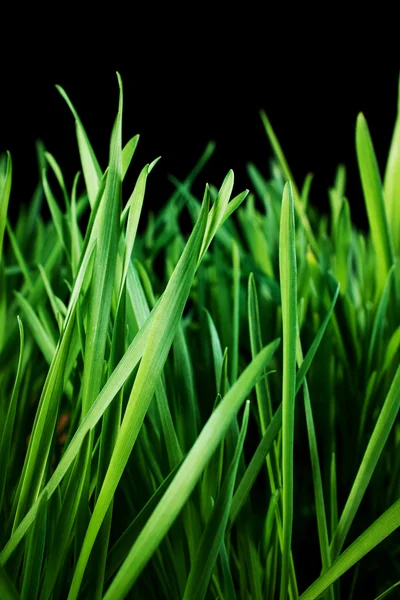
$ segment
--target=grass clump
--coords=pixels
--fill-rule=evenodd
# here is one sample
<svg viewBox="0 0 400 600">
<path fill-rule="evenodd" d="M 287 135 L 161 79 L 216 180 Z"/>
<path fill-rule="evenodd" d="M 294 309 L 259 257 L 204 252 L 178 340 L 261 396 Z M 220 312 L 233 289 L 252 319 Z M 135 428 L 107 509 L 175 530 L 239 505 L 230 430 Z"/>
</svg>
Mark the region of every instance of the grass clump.
<svg viewBox="0 0 400 600">
<path fill-rule="evenodd" d="M 400 525 L 400 478 L 398 409 L 400 404 L 400 277 L 397 258 L 400 252 L 400 141 L 397 121 L 383 184 L 365 117 L 359 115 L 356 128 L 356 150 L 371 233 L 361 233 L 351 223 L 351 206 L 345 195 L 345 169 L 340 167 L 330 193 L 331 215 L 322 217 L 308 202 L 311 177 L 298 189 L 267 116 L 261 116 L 275 155 L 269 179 L 253 165 L 247 166 L 253 192 L 234 195 L 234 175 L 230 171 L 218 189 L 208 185 L 200 202 L 191 189 L 213 149 L 211 144 L 184 182 L 175 181 L 177 191 L 137 234 L 148 180 L 158 159 L 142 167 L 130 196 L 123 183 L 136 151 L 138 135 L 123 144 L 122 127 L 123 96 L 120 78 L 119 111 L 111 134 L 109 165 L 102 170 L 78 115 L 63 89 L 59 90 L 74 115 L 82 170 L 69 191 L 55 158 L 38 145 L 42 177 L 30 204 L 21 208 L 14 226 L 7 218 L 12 178 L 11 156 L 3 155 L 0 165 L 0 592 L 1 599 L 48 600 L 151 598 L 195 600 L 353 598 L 389 595 L 400 578 L 399 547 L 391 533 Z M 188 237 L 180 226 L 180 213 L 187 210 L 194 225 Z M 42 203 L 46 201 L 51 219 L 43 219 Z"/>
</svg>

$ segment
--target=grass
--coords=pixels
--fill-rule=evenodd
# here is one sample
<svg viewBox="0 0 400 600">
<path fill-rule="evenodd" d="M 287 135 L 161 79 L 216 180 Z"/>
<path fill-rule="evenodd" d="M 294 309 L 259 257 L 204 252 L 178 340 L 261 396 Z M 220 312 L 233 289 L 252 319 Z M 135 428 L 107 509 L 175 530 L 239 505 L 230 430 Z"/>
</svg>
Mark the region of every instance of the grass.
<svg viewBox="0 0 400 600">
<path fill-rule="evenodd" d="M 157 160 L 141 167 L 136 158 L 138 135 L 123 142 L 123 88 L 118 76 L 119 100 L 107 168 L 101 169 L 80 118 L 64 90 L 58 88 L 74 117 L 82 171 L 69 188 L 54 156 L 37 144 L 41 178 L 30 203 L 21 206 L 15 220 L 7 217 L 12 185 L 12 158 L 6 153 L 0 163 L 0 598 L 30 600 L 144 598 L 148 599 L 295 600 L 395 597 L 400 580 L 399 545 L 392 533 L 400 526 L 400 431 L 397 417 L 400 405 L 400 308 L 399 231 L 400 108 L 383 183 L 364 115 L 356 123 L 356 151 L 371 232 L 359 232 L 351 222 L 351 201 L 345 195 L 346 170 L 341 165 L 329 194 L 331 213 L 323 216 L 309 202 L 311 176 L 298 188 L 268 118 L 260 115 L 275 156 L 270 176 L 251 164 L 247 165 L 251 192 L 235 192 L 232 170 L 218 188 L 207 184 L 201 202 L 191 191 L 215 148 L 211 143 L 184 182 L 173 179 L 176 190 L 156 214 L 149 214 L 139 234 L 138 226 Z M 139 173 L 133 191 L 127 190 L 123 179 L 129 170 Z M 187 211 L 193 225 L 189 233 L 181 228 L 180 215 Z"/>
</svg>

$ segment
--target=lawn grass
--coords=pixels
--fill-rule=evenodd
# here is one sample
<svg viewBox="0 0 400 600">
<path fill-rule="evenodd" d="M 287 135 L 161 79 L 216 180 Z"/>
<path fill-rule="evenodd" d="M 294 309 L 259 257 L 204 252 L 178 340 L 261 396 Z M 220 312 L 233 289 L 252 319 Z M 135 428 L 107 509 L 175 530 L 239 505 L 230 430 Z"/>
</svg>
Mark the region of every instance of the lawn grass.
<svg viewBox="0 0 400 600">
<path fill-rule="evenodd" d="M 102 169 L 82 123 L 65 90 L 59 89 L 74 118 L 82 172 L 68 185 L 54 156 L 37 144 L 41 178 L 30 203 L 21 205 L 15 220 L 7 217 L 12 201 L 12 156 L 0 157 L 0 598 L 30 600 L 86 599 L 295 600 L 395 597 L 400 579 L 399 545 L 393 532 L 400 526 L 400 430 L 397 418 L 400 402 L 400 106 L 383 182 L 364 115 L 357 118 L 355 143 L 370 231 L 359 231 L 351 221 L 351 199 L 345 198 L 346 169 L 341 165 L 329 194 L 331 213 L 325 216 L 309 203 L 311 176 L 298 187 L 270 122 L 264 113 L 260 116 L 274 155 L 270 175 L 248 164 L 249 190 L 237 192 L 231 170 L 217 188 L 206 184 L 201 201 L 192 192 L 215 148 L 211 143 L 184 182 L 173 179 L 176 190 L 156 214 L 149 214 L 138 232 L 157 159 L 143 167 L 135 157 L 139 136 L 124 139 L 122 81 L 118 75 L 119 99 L 107 167 Z M 129 169 L 138 174 L 133 190 L 126 189 L 124 178 Z M 192 223 L 189 233 L 180 225 L 186 212 Z"/>
</svg>

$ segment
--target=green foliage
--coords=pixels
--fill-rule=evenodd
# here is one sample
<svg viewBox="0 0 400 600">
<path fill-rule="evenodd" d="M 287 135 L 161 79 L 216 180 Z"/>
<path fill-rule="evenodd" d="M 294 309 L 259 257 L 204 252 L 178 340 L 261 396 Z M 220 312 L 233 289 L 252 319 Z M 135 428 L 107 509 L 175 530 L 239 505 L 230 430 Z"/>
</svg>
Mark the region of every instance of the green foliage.
<svg viewBox="0 0 400 600">
<path fill-rule="evenodd" d="M 252 190 L 233 195 L 235 175 L 230 170 L 219 189 L 207 184 L 200 202 L 191 189 L 214 150 L 211 143 L 184 182 L 173 180 L 177 189 L 155 216 L 143 217 L 157 159 L 143 167 L 136 161 L 137 135 L 123 144 L 123 89 L 118 75 L 120 95 L 107 168 L 103 172 L 84 126 L 65 91 L 58 88 L 74 117 L 82 172 L 69 187 L 55 158 L 38 144 L 41 179 L 30 205 L 22 206 L 15 220 L 6 217 L 12 202 L 12 165 L 9 153 L 0 159 L 0 598 L 35 600 L 148 598 L 155 599 L 285 600 L 358 597 L 390 596 L 400 580 L 399 547 L 391 533 L 400 525 L 400 431 L 397 417 L 400 405 L 399 188 L 400 125 L 397 118 L 383 186 L 365 117 L 357 119 L 356 150 L 371 232 L 358 232 L 351 220 L 351 201 L 345 197 L 346 171 L 341 165 L 330 193 L 330 221 L 309 204 L 311 175 L 298 188 L 267 115 L 261 117 L 275 156 L 270 177 L 252 164 L 247 167 Z M 126 189 L 125 176 L 130 168 L 139 172 L 133 190 Z M 179 217 L 187 209 L 193 225 L 189 234 L 181 228 Z M 51 219 L 44 221 L 39 207 L 47 201 Z"/>
</svg>

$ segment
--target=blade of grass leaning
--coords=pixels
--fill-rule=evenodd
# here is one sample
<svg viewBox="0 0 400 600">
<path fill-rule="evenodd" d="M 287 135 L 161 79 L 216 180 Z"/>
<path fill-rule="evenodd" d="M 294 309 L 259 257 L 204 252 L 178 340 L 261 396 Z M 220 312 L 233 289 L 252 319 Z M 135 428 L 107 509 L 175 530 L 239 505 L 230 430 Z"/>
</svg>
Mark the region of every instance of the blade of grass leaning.
<svg viewBox="0 0 400 600">
<path fill-rule="evenodd" d="M 383 335 L 385 324 L 387 308 L 394 278 L 394 274 L 395 270 L 393 265 L 389 270 L 389 272 L 378 303 L 371 333 L 367 356 L 366 379 L 368 379 L 371 374 L 371 369 L 372 361 L 374 356 L 380 356 L 381 352 Z"/>
<path fill-rule="evenodd" d="M 122 159 L 122 118 L 123 100 L 122 81 L 118 74 L 120 94 L 117 120 L 115 124 L 114 133 L 110 151 L 110 165 L 104 193 L 98 213 L 97 246 L 90 292 L 90 305 L 88 311 L 88 321 L 86 329 L 86 339 L 82 385 L 82 410 L 85 415 L 100 390 L 104 357 L 115 270 L 118 250 L 119 230 L 119 219 L 121 211 Z"/>
<path fill-rule="evenodd" d="M 400 586 L 400 581 L 397 582 L 389 587 L 389 588 L 380 594 L 379 595 L 379 596 L 374 599 L 377 600 L 382 600 L 388 596 L 399 586 Z"/>
<path fill-rule="evenodd" d="M 297 318 L 297 274 L 295 240 L 294 210 L 293 197 L 290 183 L 286 183 L 283 193 L 280 232 L 280 247 L 279 254 L 282 307 L 282 333 L 283 355 L 282 394 L 282 512 L 283 537 L 280 600 L 286 600 L 288 593 L 289 569 L 292 532 L 293 510 L 293 457 L 294 435 L 294 415 L 296 388 L 296 340 Z"/>
<path fill-rule="evenodd" d="M 174 477 L 179 467 L 178 465 L 167 477 L 150 498 L 140 512 L 115 543 L 109 552 L 107 560 L 106 580 L 107 582 L 118 569 L 124 561 L 142 529 L 156 507 L 159 501 L 168 488 Z"/>
<path fill-rule="evenodd" d="M 208 212 L 208 195 L 206 194 L 198 221 L 160 301 L 160 305 L 152 324 L 139 368 L 128 402 L 114 450 L 104 482 L 93 512 L 74 574 L 69 593 L 68 600 L 77 598 L 87 563 L 98 532 L 140 430 L 170 349 L 186 303 L 199 259 L 201 246 L 204 242 Z"/>
<path fill-rule="evenodd" d="M 333 583 L 354 565 L 392 533 L 400 526 L 400 500 L 398 500 L 388 509 L 369 527 L 334 561 L 329 569 L 322 575 L 300 596 L 299 600 L 315 600 Z"/>
<path fill-rule="evenodd" d="M 104 600 L 122 600 L 131 587 L 180 512 L 193 490 L 203 470 L 231 425 L 233 419 L 258 378 L 273 356 L 279 344 L 279 340 L 276 340 L 263 349 L 244 371 L 222 400 L 207 422 L 167 491 L 159 503 L 137 539 L 128 556 L 106 593 Z"/>
<path fill-rule="evenodd" d="M 314 253 L 318 257 L 319 255 L 319 247 L 313 232 L 308 218 L 303 205 L 301 203 L 300 195 L 298 189 L 294 183 L 294 179 L 281 147 L 269 120 L 265 112 L 261 111 L 260 115 L 266 132 L 274 152 L 282 171 L 285 180 L 291 182 L 295 209 L 306 234 L 311 247 Z"/>
<path fill-rule="evenodd" d="M 240 511 L 247 499 L 258 475 L 265 462 L 267 456 L 271 449 L 272 443 L 276 438 L 281 428 L 282 420 L 282 405 L 280 405 L 269 424 L 264 435 L 257 448 L 234 494 L 231 505 L 229 519 L 229 526 L 232 527 L 237 518 Z"/>
<path fill-rule="evenodd" d="M 24 561 L 22 579 L 21 600 L 35 600 L 37 599 L 40 586 L 43 562 L 45 555 L 45 544 L 47 524 L 47 496 L 43 495 L 40 502 L 38 512 L 38 516 L 27 540 L 26 554 Z"/>
<path fill-rule="evenodd" d="M 71 297 L 61 337 L 57 345 L 41 395 L 37 417 L 35 421 L 21 478 L 22 484 L 18 498 L 13 530 L 17 527 L 39 495 L 41 488 L 52 441 L 58 412 L 58 406 L 64 387 L 64 371 L 68 358 L 69 349 L 74 323 L 76 305 L 85 276 L 95 246 L 94 242 L 88 248 L 78 274 Z"/>
<path fill-rule="evenodd" d="M 229 512 L 240 458 L 243 448 L 244 440 L 246 435 L 249 416 L 250 402 L 247 400 L 243 418 L 242 425 L 234 456 L 222 486 L 215 503 L 210 517 L 205 528 L 199 544 L 197 554 L 191 568 L 186 585 L 183 600 L 202 600 L 205 598 L 214 566 L 221 548 L 228 520 Z"/>
<path fill-rule="evenodd" d="M 320 550 L 322 566 L 324 572 L 330 567 L 330 553 L 328 529 L 323 488 L 321 471 L 314 420 L 307 381 L 305 378 L 304 383 L 304 403 L 309 444 L 314 492 L 316 515 Z M 299 331 L 297 334 L 297 361 L 300 368 L 303 361 L 303 355 Z M 334 600 L 334 590 L 332 586 L 329 591 L 328 597 Z"/>
<path fill-rule="evenodd" d="M 93 404 L 88 413 L 84 418 L 65 451 L 57 468 L 44 489 L 50 498 L 64 477 L 77 454 L 88 431 L 94 428 L 141 358 L 147 341 L 148 333 L 159 305 L 158 303 L 147 320 L 127 350 L 125 354 Z M 0 554 L 0 564 L 4 565 L 31 526 L 37 513 L 39 498 L 33 504 L 20 524 L 14 531 L 12 536 Z M 301 373 L 304 377 L 306 372 L 305 366 L 311 364 L 311 355 L 315 354 L 323 334 L 324 328 L 328 321 L 328 314 L 309 350 L 297 375 L 296 386 L 297 392 L 300 388 L 302 383 Z M 88 254 L 82 264 L 80 274 L 75 287 L 69 307 L 69 313 L 79 293 L 87 264 L 90 258 L 90 254 Z M 259 462 L 259 469 L 261 469 L 266 457 Z"/>
<path fill-rule="evenodd" d="M 378 166 L 367 123 L 363 114 L 361 113 L 357 117 L 356 134 L 356 146 L 358 163 L 373 245 L 375 250 L 376 260 L 376 293 L 379 296 L 383 289 L 387 278 L 388 272 L 394 261 L 392 244 L 388 224 L 383 195 L 382 184 Z"/>
<path fill-rule="evenodd" d="M 80 424 L 65 451 L 56 469 L 36 501 L 32 503 L 31 507 L 3 549 L 0 554 L 0 565 L 4 565 L 27 532 L 34 521 L 37 513 L 40 496 L 46 491 L 49 498 L 53 495 L 77 455 L 88 432 L 95 427 L 114 398 L 127 380 L 142 357 L 147 341 L 149 332 L 159 305 L 158 303 L 145 324 L 139 331 L 111 376 L 107 381 L 97 398 Z"/>
<path fill-rule="evenodd" d="M 230 379 L 232 383 L 237 380 L 239 355 L 239 329 L 240 325 L 239 321 L 240 311 L 240 258 L 237 244 L 233 241 L 232 249 L 233 271 L 233 282 L 232 293 L 233 297 L 232 334 L 231 369 L 230 375 Z"/>
<path fill-rule="evenodd" d="M 321 342 L 334 310 L 335 305 L 339 295 L 340 289 L 340 285 L 338 284 L 331 303 L 322 323 L 307 353 L 298 370 L 296 377 L 296 394 L 298 393 L 304 381 L 305 376 L 309 369 Z"/>
<path fill-rule="evenodd" d="M 257 448 L 236 490 L 232 503 L 230 518 L 232 524 L 236 519 L 241 507 L 244 503 L 261 469 L 265 463 L 265 459 L 269 452 L 273 441 L 278 434 L 282 424 L 282 405 L 280 405 L 269 424 L 264 435 Z M 340 287 L 338 285 L 335 295 L 325 318 L 319 329 L 317 334 L 297 372 L 296 377 L 296 395 L 304 383 L 306 374 L 312 362 L 323 336 L 334 308 L 339 292 Z"/>
<path fill-rule="evenodd" d="M 18 405 L 19 392 L 21 384 L 23 355 L 24 353 L 24 330 L 22 322 L 19 316 L 17 316 L 19 330 L 20 342 L 19 356 L 13 389 L 0 441 L 0 514 L 2 508 L 9 466 L 8 459 L 12 444 L 14 426 L 17 413 Z"/>
<path fill-rule="evenodd" d="M 390 388 L 367 446 L 352 487 L 339 521 L 331 543 L 331 559 L 335 560 L 339 554 L 342 548 L 350 528 L 361 502 L 390 433 L 399 411 L 400 405 L 400 366 L 399 366 Z"/>
<path fill-rule="evenodd" d="M 122 81 L 117 73 L 119 89 L 118 111 L 111 136 L 109 165 L 104 194 L 101 199 L 93 228 L 97 243 L 97 249 L 93 264 L 93 273 L 90 286 L 86 329 L 85 333 L 84 364 L 82 380 L 82 415 L 86 414 L 101 389 L 105 360 L 107 360 L 106 349 L 114 283 L 120 235 L 120 221 L 122 198 L 122 126 L 123 96 Z M 93 434 L 89 434 L 81 450 L 86 457 L 86 464 L 76 478 L 83 478 L 83 486 L 80 492 L 80 501 L 77 512 L 75 531 L 75 547 L 79 548 L 85 536 L 89 520 L 89 514 L 87 510 L 90 494 L 91 459 L 93 439 Z M 103 570 L 99 562 L 99 576 Z"/>
<path fill-rule="evenodd" d="M 400 78 L 399 76 L 398 93 L 398 103 L 396 120 L 385 172 L 384 183 L 384 197 L 387 217 L 395 256 L 400 256 L 400 213 L 398 199 L 400 196 Z"/>
<path fill-rule="evenodd" d="M 221 345 L 218 333 L 213 320 L 210 314 L 206 308 L 203 308 L 206 315 L 209 331 L 212 351 L 217 394 L 220 390 L 220 386 L 222 371 L 223 354 Z"/>
<path fill-rule="evenodd" d="M 6 226 L 9 201 L 11 192 L 12 172 L 12 163 L 11 156 L 9 152 L 6 153 L 7 159 L 5 173 L 0 175 L 0 262 L 2 262 L 3 256 L 3 246 L 4 234 Z"/>
<path fill-rule="evenodd" d="M 90 143 L 81 121 L 75 109 L 66 93 L 61 86 L 55 86 L 66 102 L 72 113 L 76 121 L 76 130 L 82 167 L 84 177 L 90 205 L 92 209 L 95 204 L 97 194 L 102 174 L 102 172 L 92 147 Z"/>
<path fill-rule="evenodd" d="M 226 211 L 228 206 L 234 183 L 234 175 L 232 170 L 230 170 L 225 178 L 219 191 L 218 196 L 212 206 L 207 219 L 206 230 L 203 241 L 198 261 L 199 265 L 211 242 L 222 223 Z"/>
<path fill-rule="evenodd" d="M 61 509 L 57 520 L 56 529 L 57 533 L 53 540 L 53 544 L 49 547 L 49 553 L 41 589 L 40 600 L 47 600 L 52 597 L 57 579 L 65 563 L 66 556 L 72 542 L 73 529 L 83 488 L 84 480 L 82 473 L 85 469 L 87 458 L 84 452 L 80 452 L 71 470 L 69 480 L 63 497 Z M 39 515 L 38 515 L 31 530 L 31 536 L 35 529 Z M 48 499 L 46 492 L 40 496 L 41 502 L 44 498 Z"/>
</svg>

